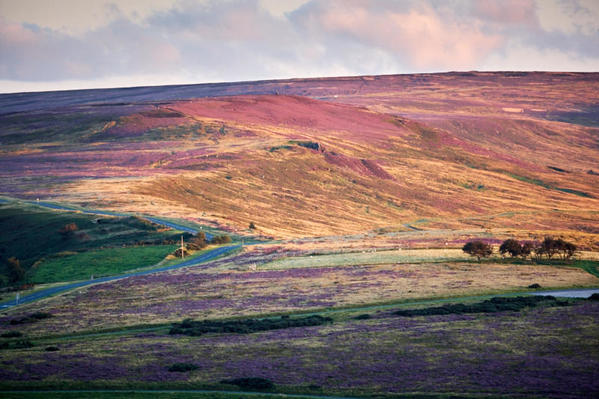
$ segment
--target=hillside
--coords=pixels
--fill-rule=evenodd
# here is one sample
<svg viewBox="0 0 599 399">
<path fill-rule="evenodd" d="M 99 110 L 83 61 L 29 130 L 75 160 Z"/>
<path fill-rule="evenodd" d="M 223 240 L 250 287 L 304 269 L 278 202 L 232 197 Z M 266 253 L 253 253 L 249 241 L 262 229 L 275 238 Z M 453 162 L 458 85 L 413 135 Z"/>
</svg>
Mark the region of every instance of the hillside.
<svg viewBox="0 0 599 399">
<path fill-rule="evenodd" d="M 599 206 L 599 74 L 518 73 L 437 74 L 318 79 L 120 90 L 22 94 L 22 107 L 13 101 L 13 112 L 0 115 L 0 182 L 3 194 L 19 197 L 42 197 L 112 209 L 191 219 L 244 232 L 252 221 L 260 234 L 279 238 L 290 237 L 351 234 L 375 230 L 398 231 L 409 229 L 457 229 L 466 228 L 497 229 L 519 235 L 552 233 L 580 235 L 587 246 L 597 245 L 597 210 Z M 10 100 L 9 95 L 0 97 L 0 102 Z"/>
</svg>

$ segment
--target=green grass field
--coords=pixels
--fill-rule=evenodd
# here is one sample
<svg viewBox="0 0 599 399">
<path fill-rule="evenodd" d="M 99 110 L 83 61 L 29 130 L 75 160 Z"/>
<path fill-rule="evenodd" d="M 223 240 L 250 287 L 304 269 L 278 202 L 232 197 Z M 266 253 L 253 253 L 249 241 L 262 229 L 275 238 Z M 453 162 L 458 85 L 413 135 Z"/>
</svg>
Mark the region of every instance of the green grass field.
<svg viewBox="0 0 599 399">
<path fill-rule="evenodd" d="M 22 268 L 27 271 L 37 262 L 43 259 L 52 262 L 50 258 L 66 251 L 77 252 L 94 251 L 99 249 L 138 245 L 142 243 L 148 246 L 161 244 L 178 239 L 178 233 L 172 230 L 165 230 L 142 219 L 135 217 L 111 217 L 92 215 L 68 211 L 51 210 L 15 201 L 0 204 L 0 229 L 3 233 L 0 237 L 0 286 L 10 283 L 6 260 L 13 257 L 18 259 Z M 162 253 L 161 258 L 169 251 L 165 247 L 163 251 L 143 249 L 146 257 L 143 264 L 137 263 L 136 267 L 149 265 L 158 261 L 158 252 Z M 71 234 L 61 234 L 61 229 L 70 224 L 78 226 Z M 46 282 L 37 276 L 35 282 Z M 83 254 L 77 254 L 84 260 L 89 261 Z M 128 262 L 136 256 L 127 255 Z M 89 277 L 88 271 L 84 271 L 85 277 Z M 49 281 L 58 281 L 54 277 Z M 141 255 L 140 251 L 135 255 Z M 149 259 L 149 263 L 144 263 Z"/>
<path fill-rule="evenodd" d="M 157 245 L 153 246 L 125 247 L 100 249 L 64 256 L 57 256 L 44 261 L 32 270 L 31 282 L 36 283 L 46 283 L 79 280 L 90 278 L 90 276 L 99 277 L 119 274 L 126 271 L 153 265 L 161 261 L 170 253 L 176 249 L 176 245 Z"/>
<path fill-rule="evenodd" d="M 319 255 L 279 259 L 260 266 L 260 269 L 282 269 L 295 268 L 318 267 L 341 266 L 364 265 L 402 263 L 440 262 L 457 261 L 462 261 L 472 259 L 460 249 L 410 249 L 408 250 L 397 250 L 373 252 L 368 251 L 325 255 Z"/>
</svg>

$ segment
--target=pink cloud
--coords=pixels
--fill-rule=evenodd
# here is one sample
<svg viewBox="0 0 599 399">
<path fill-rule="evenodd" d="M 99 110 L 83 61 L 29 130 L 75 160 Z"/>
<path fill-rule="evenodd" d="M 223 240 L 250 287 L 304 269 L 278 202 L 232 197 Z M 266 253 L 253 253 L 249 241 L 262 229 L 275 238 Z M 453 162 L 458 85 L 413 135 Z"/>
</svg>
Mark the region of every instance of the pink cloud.
<svg viewBox="0 0 599 399">
<path fill-rule="evenodd" d="M 308 16 L 303 16 L 306 26 L 309 30 L 320 29 L 326 34 L 333 33 L 342 36 L 348 36 L 365 44 L 389 51 L 417 68 L 455 69 L 470 68 L 483 60 L 503 43 L 503 38 L 498 34 L 483 33 L 481 24 L 471 20 L 465 23 L 456 18 L 450 18 L 446 15 L 441 16 L 431 7 L 425 4 L 410 10 L 395 8 L 380 10 L 369 7 L 369 3 L 354 1 L 349 2 L 324 2 Z"/>
<path fill-rule="evenodd" d="M 2 38 L 2 42 L 14 45 L 18 45 L 31 44 L 37 42 L 36 34 L 32 31 L 22 26 L 21 24 L 11 23 L 0 17 L 0 38 Z"/>
<path fill-rule="evenodd" d="M 534 0 L 478 0 L 473 2 L 473 10 L 475 15 L 497 22 L 507 24 L 512 24 L 537 25 L 538 21 L 536 13 L 536 6 Z"/>
</svg>

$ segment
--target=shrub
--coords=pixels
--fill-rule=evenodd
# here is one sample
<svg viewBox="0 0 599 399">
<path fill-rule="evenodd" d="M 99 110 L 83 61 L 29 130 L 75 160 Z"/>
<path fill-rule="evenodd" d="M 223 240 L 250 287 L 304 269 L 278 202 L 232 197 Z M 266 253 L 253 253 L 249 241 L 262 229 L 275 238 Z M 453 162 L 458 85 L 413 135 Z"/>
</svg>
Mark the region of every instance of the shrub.
<svg viewBox="0 0 599 399">
<path fill-rule="evenodd" d="M 12 341 L 8 341 L 0 343 L 0 349 L 15 349 L 30 348 L 34 346 L 34 345 L 31 341 L 22 339 L 20 340 Z"/>
<path fill-rule="evenodd" d="M 355 317 L 354 318 L 354 319 L 359 320 L 364 320 L 372 318 L 370 314 L 361 314 Z"/>
<path fill-rule="evenodd" d="M 548 306 L 567 306 L 570 304 L 566 301 L 561 301 L 552 296 L 522 296 L 518 297 L 497 297 L 477 303 L 467 305 L 459 303 L 457 304 L 448 304 L 438 307 L 434 307 L 419 309 L 415 309 L 399 310 L 394 312 L 395 315 L 408 317 L 434 315 L 462 314 L 471 313 L 493 313 L 503 311 L 518 311 L 527 307 L 535 307 L 541 304 Z"/>
<path fill-rule="evenodd" d="M 39 320 L 48 318 L 52 317 L 52 314 L 44 312 L 36 312 L 28 316 L 34 319 Z"/>
<path fill-rule="evenodd" d="M 255 222 L 250 222 L 249 225 L 249 229 L 251 230 L 255 230 L 256 228 L 255 224 L 253 223 Z"/>
<path fill-rule="evenodd" d="M 25 275 L 25 271 L 21 265 L 20 260 L 15 257 L 10 257 L 5 261 L 8 267 L 8 271 L 9 279 L 11 283 L 15 283 L 23 279 Z"/>
<path fill-rule="evenodd" d="M 528 288 L 533 289 L 538 289 L 542 288 L 540 284 L 536 283 L 534 283 L 530 285 L 529 284 Z"/>
<path fill-rule="evenodd" d="M 58 231 L 63 237 L 63 239 L 67 239 L 74 235 L 75 232 L 79 230 L 78 226 L 74 223 L 69 223 L 64 226 L 60 229 Z"/>
<path fill-rule="evenodd" d="M 17 331 L 10 331 L 1 334 L 1 337 L 6 338 L 11 338 L 22 337 L 23 334 L 21 332 Z"/>
<path fill-rule="evenodd" d="M 481 257 L 487 257 L 491 255 L 493 251 L 492 252 L 492 247 L 488 244 L 478 240 L 476 241 L 472 241 L 467 243 L 463 246 L 462 250 L 472 256 L 476 256 L 479 262 L 481 259 Z"/>
<path fill-rule="evenodd" d="M 599 301 L 599 293 L 593 293 L 590 297 L 586 298 L 589 300 L 594 301 Z"/>
<path fill-rule="evenodd" d="M 304 147 L 310 149 L 319 151 L 322 147 L 317 142 L 305 141 L 292 141 L 292 143 L 296 144 L 296 145 Z"/>
<path fill-rule="evenodd" d="M 170 372 L 186 372 L 195 370 L 199 368 L 197 365 L 190 363 L 176 363 L 172 365 L 168 368 L 169 373 Z"/>
<path fill-rule="evenodd" d="M 36 322 L 36 321 L 52 317 L 52 314 L 43 312 L 37 312 L 19 319 L 14 319 L 10 320 L 10 324 L 12 325 L 16 325 L 29 323 Z"/>
<path fill-rule="evenodd" d="M 208 320 L 200 321 L 195 321 L 191 319 L 186 319 L 179 323 L 174 323 L 168 334 L 174 335 L 179 334 L 193 336 L 199 336 L 208 333 L 235 333 L 246 334 L 255 332 L 296 327 L 321 325 L 332 321 L 331 318 L 314 315 L 304 317 L 292 318 L 285 316 L 278 318 L 256 319 L 248 319 L 225 321 L 212 321 Z"/>
<path fill-rule="evenodd" d="M 269 389 L 274 387 L 274 383 L 267 379 L 259 377 L 246 377 L 242 378 L 239 378 L 224 380 L 221 381 L 221 383 L 235 385 L 241 388 L 250 389 L 255 389 L 259 390 L 264 389 Z"/>
<path fill-rule="evenodd" d="M 214 236 L 211 241 L 212 244 L 222 244 L 231 243 L 232 241 L 231 237 L 227 235 L 220 235 L 218 236 Z"/>
<path fill-rule="evenodd" d="M 59 351 L 60 349 L 58 347 L 54 346 L 50 346 L 45 348 L 45 351 L 53 352 L 54 351 Z"/>
<path fill-rule="evenodd" d="M 198 232 L 196 235 L 190 238 L 187 244 L 187 248 L 193 250 L 199 250 L 204 248 L 208 245 L 207 244 L 206 236 L 204 232 Z"/>
<path fill-rule="evenodd" d="M 184 256 L 188 256 L 189 254 L 189 252 L 184 247 L 183 249 L 179 248 L 172 253 L 172 255 L 178 258 L 182 258 Z"/>
</svg>

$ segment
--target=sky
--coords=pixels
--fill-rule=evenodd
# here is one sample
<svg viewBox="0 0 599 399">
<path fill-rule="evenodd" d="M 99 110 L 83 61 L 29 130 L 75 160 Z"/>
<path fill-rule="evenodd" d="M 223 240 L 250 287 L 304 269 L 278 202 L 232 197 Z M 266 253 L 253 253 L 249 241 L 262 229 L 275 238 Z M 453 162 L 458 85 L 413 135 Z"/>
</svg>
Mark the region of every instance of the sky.
<svg viewBox="0 0 599 399">
<path fill-rule="evenodd" d="M 268 79 L 482 70 L 599 71 L 599 0 L 256 0 L 0 0 L 0 93 L 74 89 L 257 80 Z"/>
</svg>

